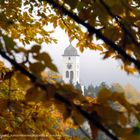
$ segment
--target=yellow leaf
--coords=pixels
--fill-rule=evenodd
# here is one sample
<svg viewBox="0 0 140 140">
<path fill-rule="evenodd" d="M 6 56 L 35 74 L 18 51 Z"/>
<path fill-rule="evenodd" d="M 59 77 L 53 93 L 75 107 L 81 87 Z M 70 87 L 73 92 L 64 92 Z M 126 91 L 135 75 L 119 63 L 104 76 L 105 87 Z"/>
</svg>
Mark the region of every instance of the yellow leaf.
<svg viewBox="0 0 140 140">
<path fill-rule="evenodd" d="M 111 91 L 105 88 L 104 88 L 100 90 L 98 94 L 98 98 L 97 99 L 99 103 L 103 103 L 107 101 L 111 96 L 112 95 Z"/>
<path fill-rule="evenodd" d="M 30 70 L 35 74 L 40 75 L 43 70 L 45 69 L 45 65 L 43 65 L 43 64 L 39 62 L 34 62 L 36 63 L 31 63 L 30 66 Z"/>
<path fill-rule="evenodd" d="M 26 99 L 28 101 L 32 101 L 37 102 L 35 101 L 39 102 L 42 101 L 46 101 L 47 97 L 47 93 L 43 90 L 38 87 L 33 86 L 32 88 L 31 86 L 31 88 L 27 90 Z"/>
<path fill-rule="evenodd" d="M 73 119 L 76 124 L 80 125 L 84 123 L 85 121 L 85 119 L 82 114 L 78 111 L 74 109 L 72 112 Z"/>
</svg>

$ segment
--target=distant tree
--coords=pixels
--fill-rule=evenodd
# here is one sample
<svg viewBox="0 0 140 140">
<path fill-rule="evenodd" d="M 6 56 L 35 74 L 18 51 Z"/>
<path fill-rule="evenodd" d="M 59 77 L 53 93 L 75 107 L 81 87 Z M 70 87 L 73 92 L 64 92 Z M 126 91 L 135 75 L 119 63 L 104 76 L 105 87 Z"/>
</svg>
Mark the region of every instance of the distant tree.
<svg viewBox="0 0 140 140">
<path fill-rule="evenodd" d="M 99 87 L 102 88 L 109 88 L 109 86 L 104 82 L 102 82 Z"/>
<path fill-rule="evenodd" d="M 118 92 L 123 93 L 124 91 L 123 87 L 120 85 L 120 84 L 116 83 L 111 86 L 111 89 L 114 93 L 115 91 Z"/>
<path fill-rule="evenodd" d="M 75 84 L 76 89 L 78 89 L 82 91 L 81 84 L 77 82 L 76 81 L 76 86 Z"/>
<path fill-rule="evenodd" d="M 88 91 L 85 85 L 84 88 L 84 95 L 87 96 L 88 95 Z"/>
<path fill-rule="evenodd" d="M 95 97 L 94 88 L 92 84 L 87 87 L 87 92 L 88 96 Z"/>
<path fill-rule="evenodd" d="M 99 91 L 106 88 L 109 89 L 109 86 L 104 82 L 103 81 L 100 85 L 95 87 L 96 95 L 97 96 Z"/>
</svg>

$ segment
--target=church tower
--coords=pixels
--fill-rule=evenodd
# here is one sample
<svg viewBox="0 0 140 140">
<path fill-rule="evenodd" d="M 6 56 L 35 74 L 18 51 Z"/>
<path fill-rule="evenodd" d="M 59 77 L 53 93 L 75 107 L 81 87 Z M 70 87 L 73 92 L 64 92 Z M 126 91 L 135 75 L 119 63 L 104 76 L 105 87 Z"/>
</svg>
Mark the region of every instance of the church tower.
<svg viewBox="0 0 140 140">
<path fill-rule="evenodd" d="M 79 74 L 80 70 L 79 72 L 80 69 L 79 56 L 77 51 L 76 48 L 73 47 L 71 43 L 64 51 L 64 54 L 62 55 L 63 57 L 63 75 L 62 73 L 63 80 L 65 83 L 69 83 L 76 84 L 78 82 L 79 84 L 79 80 L 80 72 Z"/>
</svg>

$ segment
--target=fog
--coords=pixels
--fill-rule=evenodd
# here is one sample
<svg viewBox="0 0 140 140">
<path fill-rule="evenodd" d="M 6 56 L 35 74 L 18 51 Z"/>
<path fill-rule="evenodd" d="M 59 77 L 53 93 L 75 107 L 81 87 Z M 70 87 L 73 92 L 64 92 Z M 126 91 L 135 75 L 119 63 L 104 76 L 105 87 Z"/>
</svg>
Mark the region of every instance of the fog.
<svg viewBox="0 0 140 140">
<path fill-rule="evenodd" d="M 88 84 L 98 85 L 102 82 L 106 82 L 109 86 L 110 85 L 114 83 L 119 83 L 124 86 L 129 83 L 134 86 L 134 87 L 140 91 L 140 85 L 139 87 L 140 79 L 140 75 L 129 75 L 125 72 L 121 70 L 120 66 L 121 64 L 119 61 L 111 59 L 112 58 L 104 60 L 103 61 L 102 56 L 98 51 L 92 51 L 88 49 L 86 49 L 82 54 L 78 51 L 80 55 L 80 80 L 83 85 L 90 85 Z M 54 36 L 58 39 L 58 43 L 49 45 L 43 44 L 43 50 L 48 52 L 52 58 L 54 63 L 55 63 L 58 68 L 59 72 L 62 73 L 62 55 L 64 51 L 65 48 L 70 44 L 69 39 L 66 34 L 62 30 L 58 28 L 55 33 Z M 75 48 L 75 42 L 72 42 L 72 44 Z"/>
</svg>

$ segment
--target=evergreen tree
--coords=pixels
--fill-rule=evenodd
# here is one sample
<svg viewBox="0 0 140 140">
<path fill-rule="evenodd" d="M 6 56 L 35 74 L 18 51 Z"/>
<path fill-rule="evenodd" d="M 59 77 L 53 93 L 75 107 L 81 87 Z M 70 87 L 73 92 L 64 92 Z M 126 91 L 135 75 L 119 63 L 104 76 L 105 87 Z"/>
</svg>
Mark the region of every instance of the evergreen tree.
<svg viewBox="0 0 140 140">
<path fill-rule="evenodd" d="M 75 84 L 76 89 L 78 89 L 82 91 L 81 84 L 77 82 L 76 81 L 76 86 Z"/>
</svg>

